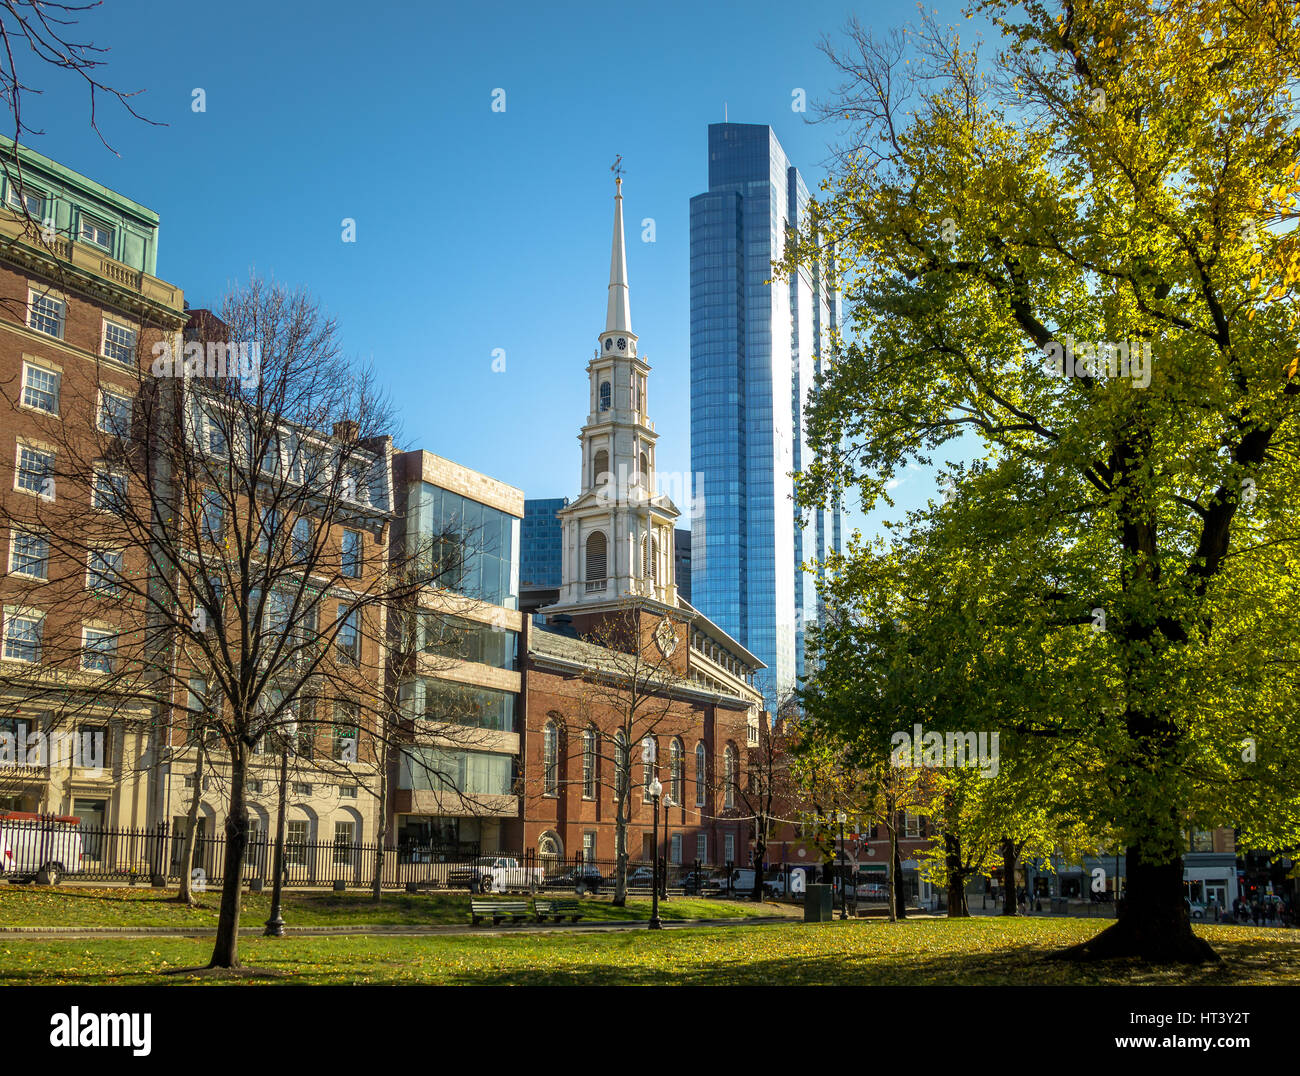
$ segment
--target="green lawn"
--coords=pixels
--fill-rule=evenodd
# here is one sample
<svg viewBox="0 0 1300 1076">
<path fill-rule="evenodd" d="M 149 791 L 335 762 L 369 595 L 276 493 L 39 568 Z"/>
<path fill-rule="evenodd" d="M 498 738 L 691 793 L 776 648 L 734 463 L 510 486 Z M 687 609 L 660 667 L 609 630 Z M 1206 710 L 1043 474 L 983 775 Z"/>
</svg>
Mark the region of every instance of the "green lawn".
<svg viewBox="0 0 1300 1076">
<path fill-rule="evenodd" d="M 879 920 L 804 926 L 797 923 L 579 935 L 538 931 L 514 935 L 249 939 L 240 944 L 244 962 L 282 973 L 280 977 L 236 981 L 309 984 L 584 985 L 664 984 L 865 985 L 958 984 L 1000 985 L 1129 984 L 1276 985 L 1300 982 L 1300 931 L 1208 926 L 1196 928 L 1226 957 L 1223 966 L 1208 968 L 1152 968 L 1133 961 L 1080 966 L 1043 959 L 1052 950 L 1103 929 L 1103 921 L 977 918 L 966 920 L 916 920 L 894 925 Z M 205 964 L 212 944 L 205 940 L 148 940 L 40 941 L 0 936 L 0 983 L 29 984 L 182 983 L 186 977 L 161 974 L 162 970 Z"/>
<path fill-rule="evenodd" d="M 216 927 L 220 893 L 201 894 L 202 907 L 190 909 L 174 902 L 174 891 L 159 891 L 145 888 L 0 886 L 0 926 L 85 926 Z M 281 912 L 288 926 L 318 926 L 360 924 L 417 925 L 466 924 L 470 897 L 465 893 L 433 892 L 425 894 L 386 893 L 377 905 L 365 893 L 312 893 L 286 891 Z M 709 900 L 673 898 L 659 907 L 662 919 L 738 918 L 748 916 L 782 914 L 790 906 Z M 586 920 L 649 919 L 650 900 L 632 900 L 623 908 L 617 908 L 604 898 L 587 898 L 582 901 Z M 244 894 L 240 921 L 245 926 L 261 925 L 269 916 L 270 894 Z M 571 892 L 555 896 L 570 900 Z"/>
</svg>

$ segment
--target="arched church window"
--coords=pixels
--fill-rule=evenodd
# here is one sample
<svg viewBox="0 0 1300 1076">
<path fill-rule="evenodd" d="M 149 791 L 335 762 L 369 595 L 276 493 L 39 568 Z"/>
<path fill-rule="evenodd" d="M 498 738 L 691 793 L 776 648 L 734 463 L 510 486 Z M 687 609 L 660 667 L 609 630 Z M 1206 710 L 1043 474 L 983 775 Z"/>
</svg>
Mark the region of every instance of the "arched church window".
<svg viewBox="0 0 1300 1076">
<path fill-rule="evenodd" d="M 604 477 L 609 471 L 609 456 L 607 450 L 601 449 L 595 453 L 593 468 L 592 484 L 598 486 L 607 481 Z"/>
<path fill-rule="evenodd" d="M 605 381 L 600 384 L 599 391 L 599 411 L 606 411 L 610 409 L 612 397 L 612 391 L 610 382 Z"/>
</svg>

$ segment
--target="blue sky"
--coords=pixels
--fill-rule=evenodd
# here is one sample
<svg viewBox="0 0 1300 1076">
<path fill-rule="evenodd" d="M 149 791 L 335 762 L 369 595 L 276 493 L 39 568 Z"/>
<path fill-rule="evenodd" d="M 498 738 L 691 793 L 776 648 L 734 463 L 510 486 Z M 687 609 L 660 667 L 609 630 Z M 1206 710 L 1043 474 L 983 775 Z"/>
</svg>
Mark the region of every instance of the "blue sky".
<svg viewBox="0 0 1300 1076">
<path fill-rule="evenodd" d="M 24 118 L 47 133 L 27 140 L 37 150 L 158 211 L 162 219 L 158 274 L 183 288 L 192 306 L 215 305 L 229 285 L 255 272 L 310 289 L 339 322 L 346 351 L 374 361 L 401 406 L 401 447 L 427 449 L 521 487 L 529 497 L 575 495 L 580 467 L 576 433 L 586 414 L 586 361 L 604 317 L 613 193 L 610 165 L 622 153 L 633 326 L 652 365 L 650 403 L 659 433 L 659 471 L 689 471 L 689 199 L 707 186 L 706 127 L 727 113 L 733 122 L 769 123 L 812 187 L 822 179 L 829 132 L 792 111 L 792 92 L 801 87 L 812 101 L 828 95 L 837 78 L 816 45 L 823 33 L 838 35 L 850 13 L 882 29 L 914 14 L 907 6 L 830 2 L 397 4 L 372 9 L 344 3 L 161 5 L 145 0 L 111 0 L 83 20 L 77 38 L 109 46 L 103 78 L 120 89 L 143 89 L 137 108 L 167 126 L 147 126 L 101 103 L 101 126 L 120 157 L 103 148 L 89 127 L 86 97 L 71 81 L 36 69 L 28 77 L 44 94 L 25 99 Z M 900 509 L 934 488 L 913 479 L 898 490 Z M 958 5 L 946 0 L 936 8 L 947 21 L 962 22 Z M 655 243 L 640 242 L 640 221 L 655 221 Z M 356 243 L 342 242 L 342 219 L 356 220 Z M 192 111 L 194 88 L 206 93 L 206 112 Z M 497 348 L 505 350 L 505 373 L 491 371 Z M 491 110 L 496 89 L 505 90 L 505 112 Z"/>
</svg>

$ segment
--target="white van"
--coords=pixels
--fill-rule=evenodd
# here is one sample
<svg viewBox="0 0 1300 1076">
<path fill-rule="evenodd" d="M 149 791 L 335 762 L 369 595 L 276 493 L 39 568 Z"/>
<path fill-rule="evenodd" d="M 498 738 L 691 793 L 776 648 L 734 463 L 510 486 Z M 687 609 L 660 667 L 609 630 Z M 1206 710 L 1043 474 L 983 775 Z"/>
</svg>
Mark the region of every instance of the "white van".
<svg viewBox="0 0 1300 1076">
<path fill-rule="evenodd" d="M 41 885 L 56 885 L 64 874 L 80 873 L 83 854 L 80 818 L 73 816 L 48 816 L 19 812 L 0 813 L 0 873 L 17 880 L 35 879 Z"/>
<path fill-rule="evenodd" d="M 747 896 L 752 894 L 755 882 L 756 871 L 751 868 L 734 868 L 730 877 L 732 894 Z M 769 898 L 784 896 L 786 891 L 783 877 L 778 872 L 765 872 L 763 880 L 764 895 Z"/>
</svg>

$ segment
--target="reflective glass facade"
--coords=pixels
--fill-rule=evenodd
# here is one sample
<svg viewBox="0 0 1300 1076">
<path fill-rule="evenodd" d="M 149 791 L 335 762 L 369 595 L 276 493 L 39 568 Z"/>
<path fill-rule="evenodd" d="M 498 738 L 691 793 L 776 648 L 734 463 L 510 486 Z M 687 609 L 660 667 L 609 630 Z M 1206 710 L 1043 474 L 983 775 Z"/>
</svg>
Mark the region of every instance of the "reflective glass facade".
<svg viewBox="0 0 1300 1076">
<path fill-rule="evenodd" d="M 407 531 L 408 550 L 413 554 L 431 551 L 440 564 L 438 586 L 478 600 L 513 609 L 518 608 L 519 579 L 515 551 L 519 545 L 519 518 L 426 482 L 418 482 L 411 487 L 409 513 L 415 529 Z"/>
<path fill-rule="evenodd" d="M 570 500 L 563 498 L 527 499 L 524 503 L 524 517 L 522 523 L 522 543 L 520 560 L 521 582 L 523 587 L 559 587 L 562 583 L 562 525 L 555 513 L 567 505 Z"/>
<path fill-rule="evenodd" d="M 764 283 L 773 277 L 772 262 L 781 256 L 787 230 L 805 225 L 809 192 L 770 128 L 764 125 L 714 124 L 708 128 L 709 190 L 691 200 L 691 468 L 696 477 L 691 546 L 692 604 L 766 663 L 756 682 L 771 703 L 803 673 L 804 627 L 818 617 L 815 579 L 798 567 L 841 547 L 841 512 L 814 512 L 800 520 L 794 506 L 791 474 L 809 461 L 802 412 L 812 390 L 821 352 L 838 320 L 838 301 L 814 271 L 802 271 L 796 280 Z"/>
</svg>

